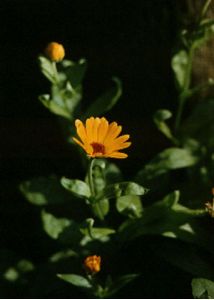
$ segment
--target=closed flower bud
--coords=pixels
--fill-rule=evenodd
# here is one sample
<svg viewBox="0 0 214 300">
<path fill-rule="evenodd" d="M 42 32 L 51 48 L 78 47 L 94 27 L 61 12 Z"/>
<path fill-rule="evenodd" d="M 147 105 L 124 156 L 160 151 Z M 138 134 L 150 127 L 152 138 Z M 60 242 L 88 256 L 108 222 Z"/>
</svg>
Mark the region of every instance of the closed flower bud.
<svg viewBox="0 0 214 300">
<path fill-rule="evenodd" d="M 56 42 L 52 42 L 48 44 L 45 50 L 45 53 L 48 58 L 52 61 L 57 62 L 61 61 L 64 57 L 65 55 L 65 51 L 63 45 L 60 44 Z"/>
<path fill-rule="evenodd" d="M 92 273 L 96 273 L 100 271 L 101 267 L 101 257 L 99 256 L 94 255 L 92 256 L 88 256 L 84 261 L 84 266 L 88 272 Z"/>
</svg>

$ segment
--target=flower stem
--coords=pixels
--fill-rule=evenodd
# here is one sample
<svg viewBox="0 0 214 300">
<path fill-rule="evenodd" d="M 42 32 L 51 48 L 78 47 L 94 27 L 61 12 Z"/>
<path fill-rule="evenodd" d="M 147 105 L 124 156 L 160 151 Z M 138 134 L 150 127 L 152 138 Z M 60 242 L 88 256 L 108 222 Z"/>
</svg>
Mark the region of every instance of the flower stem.
<svg viewBox="0 0 214 300">
<path fill-rule="evenodd" d="M 89 164 L 88 173 L 88 181 L 91 193 L 92 198 L 95 200 L 96 196 L 96 191 L 94 183 L 93 175 L 93 171 L 95 160 L 96 159 L 91 159 Z M 92 203 L 92 207 L 91 205 L 94 214 L 101 220 L 104 220 L 104 215 L 102 210 L 102 206 L 100 202 L 100 201 L 94 201 L 96 202 Z"/>
<path fill-rule="evenodd" d="M 92 197 L 96 196 L 95 195 L 95 190 L 93 178 L 93 168 L 95 160 L 96 159 L 90 159 L 88 173 L 88 180 L 91 193 Z"/>
</svg>

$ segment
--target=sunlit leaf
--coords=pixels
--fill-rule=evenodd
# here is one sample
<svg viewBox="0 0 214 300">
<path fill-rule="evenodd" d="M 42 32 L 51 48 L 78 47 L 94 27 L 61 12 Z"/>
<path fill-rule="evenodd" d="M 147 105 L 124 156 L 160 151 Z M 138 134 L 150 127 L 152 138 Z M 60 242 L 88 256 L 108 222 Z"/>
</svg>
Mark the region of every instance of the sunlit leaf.
<svg viewBox="0 0 214 300">
<path fill-rule="evenodd" d="M 131 195 L 126 195 L 128 196 L 123 196 L 116 199 L 116 207 L 118 211 L 118 212 L 122 213 L 131 217 L 140 217 L 142 213 L 143 209 L 140 197 L 139 196 Z"/>
<path fill-rule="evenodd" d="M 187 72 L 189 58 L 188 54 L 185 50 L 181 50 L 175 54 L 172 59 L 171 66 L 172 64 L 172 68 L 175 74 L 176 84 L 177 82 L 178 87 L 182 90 L 184 89 L 185 85 L 186 76 Z"/>
<path fill-rule="evenodd" d="M 69 220 L 65 218 L 57 218 L 55 217 L 51 214 L 44 211 L 42 211 L 42 215 L 41 215 L 44 229 L 47 234 L 54 239 L 57 239 L 62 232 L 67 228 L 68 228 L 71 223 L 70 220 Z"/>
<path fill-rule="evenodd" d="M 39 206 L 51 204 L 62 203 L 67 199 L 67 201 L 70 197 L 69 193 L 64 190 L 61 185 L 59 180 L 56 177 L 53 176 L 49 177 L 42 177 L 34 178 L 30 180 L 23 182 L 20 185 L 20 189 L 21 191 L 28 201 L 35 205 L 39 205 Z"/>
<path fill-rule="evenodd" d="M 192 289 L 193 297 L 196 299 L 214 299 L 214 281 L 209 280 L 204 278 L 195 278 L 194 280 L 193 278 L 191 285 L 192 285 Z"/>
<path fill-rule="evenodd" d="M 57 276 L 61 279 L 76 286 L 83 288 L 88 288 L 86 289 L 92 288 L 92 286 L 88 279 L 82 276 L 75 274 L 58 274 Z"/>
<path fill-rule="evenodd" d="M 61 179 L 61 183 L 63 187 L 71 192 L 76 196 L 78 197 L 89 198 L 91 195 L 90 189 L 88 185 L 83 181 L 75 179 L 69 179 L 64 177 Z"/>
</svg>

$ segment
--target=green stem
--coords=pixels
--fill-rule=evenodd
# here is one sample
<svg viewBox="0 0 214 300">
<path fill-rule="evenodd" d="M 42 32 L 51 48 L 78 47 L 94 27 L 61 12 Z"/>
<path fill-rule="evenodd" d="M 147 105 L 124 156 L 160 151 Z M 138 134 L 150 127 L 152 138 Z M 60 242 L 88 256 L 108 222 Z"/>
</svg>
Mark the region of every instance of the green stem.
<svg viewBox="0 0 214 300">
<path fill-rule="evenodd" d="M 95 200 L 96 194 L 96 190 L 94 185 L 93 174 L 93 170 L 95 159 L 91 159 L 89 164 L 88 175 L 88 180 L 91 193 L 93 199 L 94 198 Z M 100 220 L 104 220 L 104 215 L 102 210 L 102 206 L 100 202 L 101 201 L 97 201 L 97 202 L 92 203 L 92 208 L 93 212 Z"/>
<path fill-rule="evenodd" d="M 175 131 L 177 131 L 179 129 L 183 112 L 186 100 L 188 97 L 188 93 L 187 93 L 189 89 L 191 80 L 192 63 L 193 59 L 194 49 L 191 47 L 189 50 L 189 54 L 187 67 L 183 91 L 180 95 L 179 98 L 179 104 L 177 113 L 175 123 Z"/>
<path fill-rule="evenodd" d="M 96 196 L 95 195 L 95 190 L 93 178 L 93 168 L 95 160 L 96 159 L 90 159 L 89 167 L 88 172 L 88 180 L 91 193 L 92 197 Z"/>
</svg>

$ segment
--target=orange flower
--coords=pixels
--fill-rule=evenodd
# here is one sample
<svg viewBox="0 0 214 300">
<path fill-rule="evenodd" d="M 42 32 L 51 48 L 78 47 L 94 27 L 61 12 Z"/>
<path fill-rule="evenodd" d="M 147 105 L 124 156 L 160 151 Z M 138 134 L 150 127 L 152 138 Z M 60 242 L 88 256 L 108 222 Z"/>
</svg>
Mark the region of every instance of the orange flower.
<svg viewBox="0 0 214 300">
<path fill-rule="evenodd" d="M 92 273 L 96 273 L 100 271 L 101 267 L 101 257 L 99 256 L 94 255 L 92 256 L 88 256 L 84 261 L 84 265 L 87 271 L 91 272 Z"/>
<path fill-rule="evenodd" d="M 57 62 L 61 61 L 64 57 L 65 55 L 65 51 L 63 45 L 60 44 L 56 42 L 52 42 L 48 44 L 45 50 L 45 53 L 50 60 L 53 61 Z"/>
<path fill-rule="evenodd" d="M 106 157 L 122 159 L 127 157 L 128 155 L 118 151 L 124 149 L 130 146 L 132 142 L 128 142 L 129 136 L 128 134 L 119 136 L 122 130 L 122 126 L 118 126 L 116 122 L 109 123 L 104 117 L 98 118 L 91 117 L 86 120 L 86 124 L 85 127 L 81 120 L 76 119 L 75 123 L 76 129 L 80 140 L 73 138 L 73 140 L 83 148 L 89 157 Z"/>
</svg>

